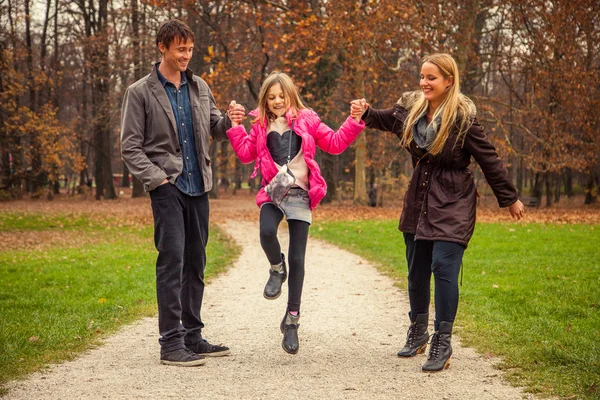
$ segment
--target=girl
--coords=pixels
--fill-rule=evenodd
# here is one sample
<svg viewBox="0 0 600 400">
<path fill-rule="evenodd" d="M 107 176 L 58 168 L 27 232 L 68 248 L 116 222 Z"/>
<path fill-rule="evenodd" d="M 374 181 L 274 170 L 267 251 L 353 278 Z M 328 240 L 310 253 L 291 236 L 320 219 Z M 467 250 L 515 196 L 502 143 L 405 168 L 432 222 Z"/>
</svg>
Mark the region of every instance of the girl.
<svg viewBox="0 0 600 400">
<path fill-rule="evenodd" d="M 477 192 L 468 167 L 472 156 L 478 162 L 501 207 L 507 207 L 512 217 L 519 219 L 523 216 L 524 208 L 493 145 L 489 142 L 475 116 L 475 107 L 469 99 L 460 93 L 459 74 L 455 60 L 449 54 L 434 54 L 423 58 L 420 80 L 421 93 L 414 92 L 402 97 L 393 108 L 382 110 L 372 110 L 364 99 L 352 101 L 351 116 L 361 115 L 367 126 L 396 134 L 412 157 L 414 169 L 412 177 L 405 195 L 399 229 L 403 232 L 408 266 L 408 288 L 410 304 L 410 323 L 404 348 L 398 352 L 398 357 L 411 357 L 425 351 L 429 337 L 427 329 L 430 297 L 430 279 L 433 272 L 435 287 L 435 319 L 428 360 L 422 367 L 422 371 L 438 371 L 448 367 L 452 349 L 450 342 L 458 303 L 458 277 L 464 251 L 474 231 Z"/>
<path fill-rule="evenodd" d="M 267 77 L 261 88 L 258 100 L 258 108 L 249 114 L 255 117 L 249 136 L 243 126 L 234 121 L 227 134 L 238 157 L 245 164 L 256 160 L 253 178 L 260 167 L 262 178 L 262 186 L 255 199 L 260 209 L 260 242 L 270 264 L 269 278 L 264 289 L 264 298 L 277 299 L 281 293 L 281 286 L 288 277 L 285 258 L 277 238 L 278 225 L 285 215 L 289 228 L 289 245 L 287 261 L 289 265 L 288 296 L 287 309 L 280 326 L 283 335 L 282 346 L 287 353 L 296 354 L 299 348 L 297 332 L 304 275 L 304 263 L 309 227 L 312 221 L 312 211 L 326 195 L 326 183 L 315 160 L 316 146 L 331 154 L 340 154 L 355 140 L 365 126 L 359 115 L 354 119 L 349 116 L 337 132 L 322 123 L 315 112 L 305 107 L 293 82 L 285 73 L 275 71 Z M 286 162 L 295 179 L 295 183 L 278 207 L 264 190 Z"/>
</svg>

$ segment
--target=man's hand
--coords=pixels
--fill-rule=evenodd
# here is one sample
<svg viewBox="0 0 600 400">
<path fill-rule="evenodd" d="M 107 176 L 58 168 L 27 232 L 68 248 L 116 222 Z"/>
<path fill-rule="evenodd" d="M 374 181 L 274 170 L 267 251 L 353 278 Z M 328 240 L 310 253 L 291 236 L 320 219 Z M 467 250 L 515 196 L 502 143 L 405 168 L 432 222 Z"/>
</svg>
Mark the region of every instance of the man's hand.
<svg viewBox="0 0 600 400">
<path fill-rule="evenodd" d="M 237 104 L 235 100 L 232 100 L 229 105 L 227 112 L 227 114 L 230 119 L 232 123 L 232 126 L 236 126 L 240 124 L 243 120 L 245 116 L 245 109 L 241 104 Z"/>
</svg>

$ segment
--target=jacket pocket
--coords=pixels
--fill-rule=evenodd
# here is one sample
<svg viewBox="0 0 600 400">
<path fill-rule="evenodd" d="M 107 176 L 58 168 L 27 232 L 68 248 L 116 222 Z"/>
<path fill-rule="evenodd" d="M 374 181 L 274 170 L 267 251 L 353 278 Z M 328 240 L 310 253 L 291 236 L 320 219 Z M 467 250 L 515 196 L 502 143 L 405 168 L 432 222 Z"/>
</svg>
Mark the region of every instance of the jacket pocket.
<svg viewBox="0 0 600 400">
<path fill-rule="evenodd" d="M 435 187 L 441 191 L 446 198 L 450 201 L 455 200 L 457 197 L 455 189 L 455 185 L 452 179 L 445 174 L 442 173 L 436 178 L 437 184 Z"/>
<path fill-rule="evenodd" d="M 438 177 L 431 180 L 428 192 L 428 202 L 429 206 L 435 208 L 439 207 L 443 208 L 449 205 L 456 203 L 458 199 L 456 195 L 452 192 L 452 186 L 448 187 L 448 184 Z"/>
</svg>

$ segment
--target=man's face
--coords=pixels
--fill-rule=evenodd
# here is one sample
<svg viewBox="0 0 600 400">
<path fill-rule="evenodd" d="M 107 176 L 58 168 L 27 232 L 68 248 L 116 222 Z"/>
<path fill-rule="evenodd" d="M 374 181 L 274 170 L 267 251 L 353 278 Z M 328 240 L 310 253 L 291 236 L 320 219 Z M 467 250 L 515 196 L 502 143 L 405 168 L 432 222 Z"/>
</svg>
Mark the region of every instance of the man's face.
<svg viewBox="0 0 600 400">
<path fill-rule="evenodd" d="M 158 47 L 162 55 L 162 59 L 161 64 L 172 72 L 182 72 L 186 71 L 189 62 L 192 56 L 194 45 L 193 41 L 189 40 L 185 42 L 179 38 L 175 38 L 168 48 L 162 43 L 159 43 Z"/>
</svg>

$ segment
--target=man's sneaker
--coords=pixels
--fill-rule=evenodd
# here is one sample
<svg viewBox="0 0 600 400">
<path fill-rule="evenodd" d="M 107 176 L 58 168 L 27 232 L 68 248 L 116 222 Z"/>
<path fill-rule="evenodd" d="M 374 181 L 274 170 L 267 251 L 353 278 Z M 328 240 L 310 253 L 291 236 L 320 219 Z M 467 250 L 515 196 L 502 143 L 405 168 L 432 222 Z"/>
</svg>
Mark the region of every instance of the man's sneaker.
<svg viewBox="0 0 600 400">
<path fill-rule="evenodd" d="M 198 343 L 186 344 L 187 349 L 201 356 L 216 357 L 226 356 L 230 354 L 230 350 L 227 346 L 215 345 L 211 344 L 205 339 L 201 339 Z"/>
<path fill-rule="evenodd" d="M 205 360 L 203 356 L 194 353 L 187 348 L 178 349 L 161 355 L 160 360 L 160 364 L 179 366 L 190 367 L 203 365 L 205 364 Z"/>
</svg>

